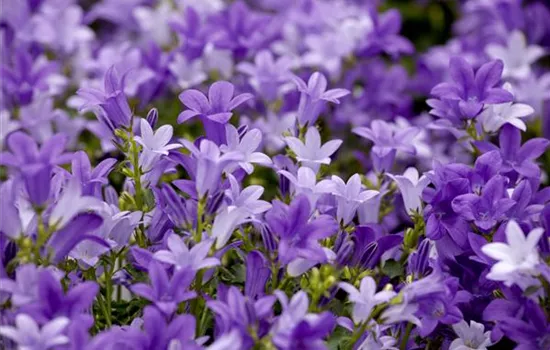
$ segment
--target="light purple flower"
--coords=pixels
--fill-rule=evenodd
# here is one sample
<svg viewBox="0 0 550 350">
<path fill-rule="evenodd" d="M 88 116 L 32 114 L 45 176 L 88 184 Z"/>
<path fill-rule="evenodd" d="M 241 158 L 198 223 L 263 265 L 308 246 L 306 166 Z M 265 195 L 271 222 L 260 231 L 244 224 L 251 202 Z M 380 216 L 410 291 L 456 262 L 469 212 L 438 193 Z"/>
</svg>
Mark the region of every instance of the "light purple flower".
<svg viewBox="0 0 550 350">
<path fill-rule="evenodd" d="M 226 132 L 226 140 L 227 144 L 220 146 L 220 150 L 225 153 L 241 154 L 243 160 L 237 164 L 250 175 L 254 169 L 252 163 L 268 166 L 272 164 L 272 159 L 262 152 L 256 152 L 262 141 L 262 134 L 260 130 L 254 129 L 247 131 L 244 135 L 240 136 L 238 131 L 232 124 L 227 124 L 225 128 Z"/>
<path fill-rule="evenodd" d="M 20 306 L 31 303 L 37 300 L 39 296 L 38 283 L 38 279 L 40 268 L 32 264 L 27 264 L 17 267 L 15 273 L 15 281 L 9 278 L 0 278 L 0 291 L 6 292 L 10 294 L 12 304 L 19 307 Z"/>
<path fill-rule="evenodd" d="M 316 72 L 310 76 L 307 84 L 300 78 L 295 76 L 293 80 L 301 94 L 300 104 L 298 110 L 298 120 L 301 125 L 313 125 L 328 102 L 339 104 L 339 99 L 349 94 L 348 90 L 339 88 L 327 90 L 328 83 L 326 78 L 322 73 Z"/>
<path fill-rule="evenodd" d="M 305 143 L 295 137 L 286 137 L 285 140 L 290 149 L 296 154 L 297 160 L 307 167 L 311 168 L 316 173 L 318 171 L 321 164 L 330 164 L 331 161 L 330 156 L 339 148 L 342 143 L 342 140 L 331 140 L 321 146 L 321 138 L 319 132 L 316 127 L 313 126 L 308 128 L 305 137 Z"/>
<path fill-rule="evenodd" d="M 452 341 L 449 347 L 449 350 L 464 350 L 468 349 L 477 350 L 487 350 L 488 347 L 492 345 L 490 334 L 490 331 L 485 331 L 484 325 L 471 320 L 469 325 L 464 319 L 456 324 L 452 325 L 452 327 L 458 337 Z"/>
<path fill-rule="evenodd" d="M 416 127 L 408 127 L 397 130 L 391 124 L 381 120 L 373 120 L 371 124 L 370 128 L 364 127 L 359 127 L 353 128 L 352 132 L 373 142 L 374 146 L 372 150 L 378 157 L 384 157 L 394 150 L 401 151 L 410 154 L 415 154 L 416 150 L 413 144 L 413 139 L 419 134 L 420 129 Z"/>
<path fill-rule="evenodd" d="M 247 208 L 229 206 L 217 214 L 212 225 L 212 232 L 211 237 L 217 240 L 214 248 L 219 249 L 225 246 L 236 228 L 240 225 L 246 222 L 250 214 Z"/>
<path fill-rule="evenodd" d="M 317 178 L 315 173 L 310 167 L 300 167 L 297 172 L 296 176 L 288 171 L 284 170 L 277 172 L 287 178 L 294 186 L 295 194 L 304 194 L 308 199 L 308 200 L 313 211 L 318 198 L 324 193 L 329 193 L 333 188 L 331 180 L 323 180 L 317 183 Z"/>
<path fill-rule="evenodd" d="M 182 145 L 178 143 L 168 143 L 171 141 L 173 133 L 173 127 L 170 125 L 163 125 L 154 132 L 153 131 L 149 123 L 145 119 L 141 119 L 140 126 L 141 136 L 135 136 L 134 138 L 136 142 L 140 144 L 143 148 L 139 158 L 139 163 L 144 172 L 149 172 L 163 155 L 168 155 L 169 151 L 175 149 L 182 147 Z"/>
<path fill-rule="evenodd" d="M 503 78 L 523 79 L 528 77 L 531 73 L 531 65 L 540 58 L 546 54 L 544 48 L 536 45 L 527 45 L 525 36 L 520 30 L 516 30 L 510 33 L 505 46 L 493 43 L 488 44 L 485 49 L 485 52 L 493 59 L 499 59 L 503 61 L 504 67 L 502 74 Z"/>
<path fill-rule="evenodd" d="M 171 34 L 169 23 L 175 14 L 171 1 L 164 0 L 159 2 L 159 5 L 155 8 L 144 6 L 140 6 L 133 9 L 133 15 L 139 26 L 142 34 L 145 38 L 154 40 L 159 46 L 169 46 L 172 40 L 172 32 Z"/>
<path fill-rule="evenodd" d="M 355 304 L 354 305 L 352 313 L 352 317 L 355 324 L 360 324 L 367 320 L 373 309 L 377 305 L 388 301 L 397 294 L 392 291 L 384 291 L 376 292 L 376 284 L 373 278 L 369 276 L 362 278 L 359 290 L 358 290 L 351 284 L 343 282 L 339 283 L 338 286 L 349 294 L 348 299 Z"/>
<path fill-rule="evenodd" d="M 348 179 L 347 183 L 343 181 L 340 177 L 333 175 L 331 178 L 332 184 L 330 191 L 336 198 L 338 204 L 337 209 L 337 217 L 338 221 L 345 225 L 349 224 L 352 221 L 359 206 L 361 204 L 368 200 L 373 198 L 379 194 L 379 192 L 374 190 L 362 190 L 361 178 L 359 174 L 355 174 Z"/>
<path fill-rule="evenodd" d="M 9 110 L 1 110 L 0 113 L 0 151 L 2 151 L 4 146 L 4 142 L 7 138 L 10 133 L 16 130 L 20 127 L 20 123 L 15 120 L 12 120 Z"/>
<path fill-rule="evenodd" d="M 63 334 L 66 328 L 69 324 L 69 319 L 65 317 L 58 317 L 46 323 L 40 328 L 36 321 L 28 315 L 24 314 L 17 314 L 15 322 L 15 327 L 4 325 L 0 326 L 0 335 L 9 338 L 18 344 L 20 349 L 36 350 L 41 349 L 45 350 L 64 345 L 69 343 L 69 338 Z"/>
<path fill-rule="evenodd" d="M 258 215 L 270 209 L 271 205 L 270 203 L 259 199 L 264 192 L 264 187 L 257 185 L 252 185 L 245 188 L 241 191 L 240 185 L 233 175 L 227 175 L 230 183 L 230 188 L 224 192 L 230 201 L 230 206 L 233 206 L 237 208 L 244 208 L 252 215 Z"/>
<path fill-rule="evenodd" d="M 415 213 L 421 213 L 422 207 L 421 197 L 424 189 L 430 183 L 430 179 L 425 175 L 419 178 L 419 174 L 417 169 L 413 167 L 409 167 L 402 175 L 397 175 L 387 174 L 390 178 L 396 182 L 404 202 L 408 214 L 412 215 Z"/>
<path fill-rule="evenodd" d="M 189 268 L 196 271 L 204 268 L 208 268 L 216 266 L 220 264 L 219 259 L 214 257 L 208 257 L 209 251 L 213 243 L 213 240 L 204 240 L 198 243 L 189 249 L 183 239 L 175 234 L 171 234 L 168 238 L 166 243 L 168 250 L 160 250 L 154 253 L 155 258 L 160 261 L 175 266 L 176 270 Z"/>
</svg>

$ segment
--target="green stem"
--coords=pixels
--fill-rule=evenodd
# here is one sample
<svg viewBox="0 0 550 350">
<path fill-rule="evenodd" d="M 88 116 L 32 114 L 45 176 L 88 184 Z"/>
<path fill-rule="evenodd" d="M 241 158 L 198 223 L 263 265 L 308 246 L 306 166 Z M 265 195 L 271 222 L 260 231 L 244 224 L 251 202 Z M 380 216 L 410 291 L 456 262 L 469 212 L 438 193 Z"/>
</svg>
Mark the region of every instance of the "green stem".
<svg viewBox="0 0 550 350">
<path fill-rule="evenodd" d="M 199 200 L 197 207 L 197 226 L 195 231 L 195 235 L 193 237 L 195 241 L 195 243 L 199 243 L 202 239 L 202 233 L 204 229 L 204 212 L 206 205 L 206 196 Z"/>
<path fill-rule="evenodd" d="M 409 322 L 406 327 L 405 333 L 403 337 L 400 345 L 400 349 L 402 350 L 406 350 L 406 347 L 413 327 L 413 324 Z"/>
<path fill-rule="evenodd" d="M 350 348 L 353 348 L 367 329 L 368 327 L 368 323 L 370 319 L 369 317 L 369 320 L 365 321 L 357 331 L 355 331 L 350 341 Z"/>
</svg>

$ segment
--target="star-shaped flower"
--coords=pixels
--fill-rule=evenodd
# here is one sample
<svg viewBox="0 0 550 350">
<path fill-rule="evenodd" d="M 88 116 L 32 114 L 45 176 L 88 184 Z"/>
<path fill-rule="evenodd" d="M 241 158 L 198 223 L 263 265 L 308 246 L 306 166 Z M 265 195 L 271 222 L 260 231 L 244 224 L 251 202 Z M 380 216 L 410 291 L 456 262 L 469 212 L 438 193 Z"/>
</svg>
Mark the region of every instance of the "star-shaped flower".
<svg viewBox="0 0 550 350">
<path fill-rule="evenodd" d="M 377 305 L 389 301 L 396 293 L 392 291 L 384 291 L 376 292 L 376 284 L 373 278 L 369 276 L 362 278 L 359 290 L 349 283 L 341 282 L 338 286 L 349 294 L 349 300 L 354 303 L 352 314 L 352 317 L 355 324 L 359 324 L 367 320 L 372 310 Z"/>
<path fill-rule="evenodd" d="M 323 145 L 321 145 L 321 138 L 318 130 L 314 127 L 310 127 L 307 131 L 305 137 L 305 143 L 295 137 L 286 137 L 285 139 L 289 147 L 296 155 L 297 160 L 305 166 L 310 168 L 316 172 L 318 171 L 321 164 L 330 164 L 331 161 L 330 156 L 339 148 L 342 143 L 342 140 L 333 140 L 329 141 Z"/>
<path fill-rule="evenodd" d="M 146 119 L 141 119 L 140 124 L 141 136 L 134 136 L 135 141 L 141 145 L 143 149 L 140 155 L 140 165 L 145 172 L 151 170 L 155 163 L 159 160 L 162 155 L 168 155 L 170 150 L 182 147 L 182 145 L 178 143 L 169 143 L 173 135 L 173 127 L 167 124 L 162 126 L 154 132 Z"/>
<path fill-rule="evenodd" d="M 171 234 L 168 238 L 166 243 L 168 250 L 160 250 L 154 253 L 154 257 L 158 260 L 175 266 L 177 270 L 185 268 L 189 268 L 196 271 L 205 268 L 216 266 L 220 264 L 220 262 L 217 258 L 211 257 L 207 257 L 210 249 L 213 243 L 213 240 L 205 240 L 198 243 L 190 249 L 186 245 L 182 238 L 175 234 Z"/>
<path fill-rule="evenodd" d="M 535 111 L 532 107 L 526 104 L 520 103 L 506 102 L 506 103 L 490 105 L 481 113 L 479 117 L 482 121 L 483 129 L 488 132 L 493 132 L 497 131 L 505 124 L 510 124 L 523 131 L 526 131 L 527 127 L 525 123 L 521 118 L 524 118 L 533 114 Z M 511 85 L 507 83 L 502 87 L 511 92 Z"/>
</svg>

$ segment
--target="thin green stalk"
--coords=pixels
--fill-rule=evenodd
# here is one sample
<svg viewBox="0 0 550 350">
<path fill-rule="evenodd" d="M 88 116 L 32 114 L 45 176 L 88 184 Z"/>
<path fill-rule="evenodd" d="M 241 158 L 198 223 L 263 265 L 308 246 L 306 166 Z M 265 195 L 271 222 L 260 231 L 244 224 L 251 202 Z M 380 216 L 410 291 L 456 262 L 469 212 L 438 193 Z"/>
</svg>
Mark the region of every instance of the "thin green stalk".
<svg viewBox="0 0 550 350">
<path fill-rule="evenodd" d="M 402 350 L 406 350 L 406 347 L 413 327 L 413 324 L 409 322 L 406 327 L 405 333 L 401 341 L 400 348 Z"/>
</svg>

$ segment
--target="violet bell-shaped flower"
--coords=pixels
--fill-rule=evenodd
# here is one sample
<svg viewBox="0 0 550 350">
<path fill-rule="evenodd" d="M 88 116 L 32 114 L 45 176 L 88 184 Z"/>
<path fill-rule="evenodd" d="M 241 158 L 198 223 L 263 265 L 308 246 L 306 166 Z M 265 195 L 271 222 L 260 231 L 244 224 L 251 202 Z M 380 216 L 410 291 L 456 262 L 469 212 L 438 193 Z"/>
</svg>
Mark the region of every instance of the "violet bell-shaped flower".
<svg viewBox="0 0 550 350">
<path fill-rule="evenodd" d="M 241 154 L 243 160 L 237 164 L 250 175 L 254 171 L 252 163 L 268 166 L 272 164 L 271 158 L 262 152 L 256 152 L 262 141 L 262 132 L 257 129 L 248 130 L 244 135 L 240 136 L 238 130 L 232 124 L 226 124 L 226 144 L 220 145 L 220 150 L 225 153 L 230 153 Z"/>
<path fill-rule="evenodd" d="M 278 173 L 288 179 L 294 187 L 295 195 L 304 194 L 308 199 L 312 210 L 315 209 L 317 201 L 322 194 L 329 193 L 333 188 L 332 181 L 327 179 L 317 182 L 317 178 L 315 173 L 310 167 L 300 167 L 295 175 L 286 170 L 280 170 Z"/>
<path fill-rule="evenodd" d="M 295 153 L 298 161 L 304 166 L 311 168 L 316 174 L 322 164 L 330 164 L 331 161 L 330 156 L 335 153 L 337 149 L 341 146 L 342 142 L 341 140 L 331 140 L 322 145 L 321 142 L 321 138 L 319 132 L 315 126 L 308 127 L 305 137 L 305 142 L 303 142 L 299 139 L 295 137 L 286 137 L 285 140 L 290 149 Z"/>
<path fill-rule="evenodd" d="M 441 99 L 446 99 L 454 101 L 458 101 L 458 106 L 465 119 L 471 119 L 477 116 L 482 110 L 485 104 L 497 104 L 513 101 L 513 95 L 509 92 L 497 86 L 501 78 L 503 69 L 503 63 L 499 60 L 490 61 L 481 66 L 475 73 L 471 65 L 464 59 L 460 57 L 454 57 L 450 59 L 449 68 L 449 72 L 453 82 L 448 82 L 440 83 L 432 89 L 431 94 Z"/>
<path fill-rule="evenodd" d="M 79 109 L 83 110 L 98 107 L 102 110 L 96 112 L 97 118 L 112 131 L 119 128 L 129 128 L 133 113 L 129 106 L 128 101 L 124 92 L 124 84 L 125 76 L 119 80 L 115 67 L 111 66 L 105 73 L 104 84 L 104 91 L 92 88 L 81 88 L 76 93 L 86 101 Z"/>
<path fill-rule="evenodd" d="M 206 132 L 207 137 L 218 145 L 226 143 L 225 136 L 225 126 L 229 121 L 232 115 L 232 110 L 241 104 L 254 97 L 250 93 L 244 93 L 233 97 L 234 93 L 234 85 L 225 81 L 218 81 L 210 86 L 207 97 L 200 91 L 191 89 L 183 92 L 179 95 L 179 99 L 188 109 L 180 113 L 177 120 L 179 124 L 183 123 L 194 117 L 200 117 Z"/>
<path fill-rule="evenodd" d="M 328 102 L 338 104 L 340 103 L 339 99 L 351 93 L 348 90 L 339 88 L 327 90 L 328 83 L 326 78 L 322 73 L 314 72 L 310 77 L 307 84 L 300 78 L 296 76 L 293 77 L 293 81 L 301 93 L 300 101 L 297 114 L 298 114 L 298 121 L 300 125 L 313 125 L 325 107 L 327 101 Z"/>
<path fill-rule="evenodd" d="M 17 344 L 19 349 L 42 349 L 46 350 L 56 348 L 65 345 L 69 343 L 69 338 L 63 334 L 71 321 L 65 317 L 59 317 L 52 320 L 40 327 L 33 318 L 26 314 L 17 314 L 15 321 L 15 326 L 4 325 L 0 326 L 0 335 L 12 340 Z"/>
<path fill-rule="evenodd" d="M 209 252 L 213 242 L 212 240 L 204 240 L 196 244 L 190 249 L 188 247 L 182 238 L 175 234 L 170 234 L 166 241 L 167 250 L 159 250 L 153 254 L 154 258 L 162 262 L 175 266 L 176 270 L 187 268 L 197 271 L 204 268 L 208 268 L 216 266 L 220 264 L 219 259 L 214 257 L 208 257 Z"/>
</svg>

